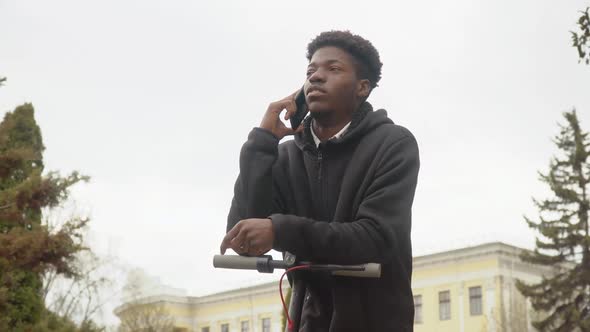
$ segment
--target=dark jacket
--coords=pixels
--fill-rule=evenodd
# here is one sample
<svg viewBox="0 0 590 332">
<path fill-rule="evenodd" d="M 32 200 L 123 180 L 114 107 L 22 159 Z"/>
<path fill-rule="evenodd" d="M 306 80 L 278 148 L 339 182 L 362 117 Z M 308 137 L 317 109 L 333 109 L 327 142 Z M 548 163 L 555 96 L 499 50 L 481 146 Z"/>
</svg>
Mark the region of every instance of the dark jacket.
<svg viewBox="0 0 590 332">
<path fill-rule="evenodd" d="M 228 231 L 240 220 L 248 218 L 271 218 L 275 232 L 274 250 L 291 252 L 300 260 L 309 260 L 317 263 L 354 264 L 373 262 L 382 263 L 382 275 L 380 279 L 337 277 L 318 272 L 299 273 L 291 277 L 306 279 L 307 293 L 302 314 L 300 331 L 412 331 L 414 311 L 411 287 L 412 258 L 411 241 L 411 209 L 415 191 L 419 166 L 418 143 L 408 130 L 393 123 L 384 110 L 373 111 L 370 103 L 365 103 L 354 113 L 351 125 L 342 137 L 322 143 L 317 149 L 310 132 L 311 118 L 306 118 L 304 131 L 296 135 L 295 139 L 281 143 L 271 132 L 258 128 L 253 129 L 240 153 L 240 173 L 235 186 L 235 193 L 228 219 Z"/>
</svg>

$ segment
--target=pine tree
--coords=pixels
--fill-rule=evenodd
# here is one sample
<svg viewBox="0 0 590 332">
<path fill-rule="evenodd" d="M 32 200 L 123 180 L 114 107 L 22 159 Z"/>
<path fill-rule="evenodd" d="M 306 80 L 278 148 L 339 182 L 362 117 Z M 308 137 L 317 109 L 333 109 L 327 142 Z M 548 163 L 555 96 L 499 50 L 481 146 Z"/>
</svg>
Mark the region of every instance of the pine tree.
<svg viewBox="0 0 590 332">
<path fill-rule="evenodd" d="M 585 62 L 586 64 L 590 64 L 590 6 L 584 11 L 582 11 L 577 23 L 579 31 L 577 32 L 572 31 L 572 46 L 576 48 L 577 50 L 580 62 Z"/>
<path fill-rule="evenodd" d="M 29 330 L 38 323 L 46 312 L 41 295 L 41 275 L 50 268 L 65 276 L 76 276 L 76 271 L 72 263 L 76 253 L 85 249 L 82 245 L 82 228 L 87 224 L 87 219 L 75 219 L 67 221 L 59 230 L 52 230 L 42 223 L 43 211 L 60 205 L 68 196 L 68 189 L 74 184 L 88 179 L 75 172 L 65 177 L 53 172 L 44 175 L 43 152 L 44 148 L 40 129 L 36 123 L 34 116 L 34 107 L 30 104 L 25 104 L 6 114 L 0 125 L 0 331 L 14 331 Z"/>
<path fill-rule="evenodd" d="M 533 200 L 539 211 L 539 222 L 525 218 L 529 226 L 542 235 L 536 239 L 536 249 L 532 252 L 525 252 L 521 258 L 526 262 L 551 267 L 555 272 L 549 275 L 545 275 L 539 283 L 530 285 L 518 281 L 517 286 L 521 293 L 530 299 L 534 310 L 544 313 L 541 320 L 533 322 L 533 326 L 541 331 L 590 331 L 590 238 L 588 220 L 590 206 L 587 189 L 590 179 L 590 165 L 588 161 L 590 141 L 587 133 L 582 130 L 575 110 L 563 113 L 567 123 L 560 126 L 561 130 L 554 140 L 562 155 L 551 160 L 548 173 L 540 175 L 540 180 L 548 185 L 552 192 L 552 197 L 541 201 Z"/>
</svg>

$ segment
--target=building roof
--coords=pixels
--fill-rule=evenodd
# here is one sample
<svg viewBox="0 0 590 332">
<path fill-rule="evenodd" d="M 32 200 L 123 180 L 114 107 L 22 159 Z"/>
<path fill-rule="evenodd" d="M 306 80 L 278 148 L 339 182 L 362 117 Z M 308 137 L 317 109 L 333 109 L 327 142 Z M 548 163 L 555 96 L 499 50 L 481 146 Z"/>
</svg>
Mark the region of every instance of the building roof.
<svg viewBox="0 0 590 332">
<path fill-rule="evenodd" d="M 429 265 L 460 261 L 475 258 L 481 259 L 484 256 L 491 256 L 498 255 L 514 259 L 520 261 L 519 255 L 527 249 L 521 248 L 501 242 L 491 242 L 478 245 L 456 249 L 430 254 L 413 257 L 413 265 L 414 269 Z"/>
</svg>

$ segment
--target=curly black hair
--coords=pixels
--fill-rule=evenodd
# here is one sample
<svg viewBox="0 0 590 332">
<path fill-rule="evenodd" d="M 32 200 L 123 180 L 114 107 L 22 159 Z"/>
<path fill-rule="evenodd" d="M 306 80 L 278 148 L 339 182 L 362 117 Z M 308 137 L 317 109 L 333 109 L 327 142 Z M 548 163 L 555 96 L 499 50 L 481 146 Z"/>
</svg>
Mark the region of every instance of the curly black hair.
<svg viewBox="0 0 590 332">
<path fill-rule="evenodd" d="M 310 60 L 315 52 L 322 47 L 331 46 L 337 47 L 351 54 L 357 63 L 357 73 L 359 77 L 369 79 L 372 88 L 375 88 L 381 77 L 381 71 L 382 65 L 378 52 L 371 42 L 358 35 L 353 34 L 349 31 L 327 31 L 321 33 L 310 42 L 307 47 L 307 59 Z"/>
</svg>

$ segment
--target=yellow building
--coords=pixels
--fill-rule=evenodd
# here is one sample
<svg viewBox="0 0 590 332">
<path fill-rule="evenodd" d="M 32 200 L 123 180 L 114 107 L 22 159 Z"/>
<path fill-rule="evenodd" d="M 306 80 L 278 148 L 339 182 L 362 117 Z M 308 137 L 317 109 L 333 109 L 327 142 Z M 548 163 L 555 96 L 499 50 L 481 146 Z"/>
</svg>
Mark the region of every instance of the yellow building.
<svg viewBox="0 0 590 332">
<path fill-rule="evenodd" d="M 533 330 L 530 324 L 532 312 L 530 304 L 516 289 L 515 282 L 519 279 L 528 283 L 538 282 L 543 274 L 547 274 L 552 271 L 520 261 L 519 256 L 523 249 L 501 243 L 490 243 L 477 246 L 422 256 L 414 258 L 414 271 L 412 281 L 415 306 L 415 332 L 436 331 L 470 332 L 489 331 L 516 332 Z"/>
<path fill-rule="evenodd" d="M 122 321 L 129 320 L 129 316 L 143 316 L 131 318 L 140 321 L 151 321 L 152 327 L 156 325 L 155 331 L 159 331 L 157 319 L 165 320 L 169 317 L 173 319 L 173 332 L 281 332 L 281 317 L 282 305 L 279 298 L 278 282 L 273 282 L 260 285 L 199 297 L 195 297 L 168 295 L 158 295 L 145 297 L 122 305 L 115 309 L 115 313 Z M 288 286 L 288 282 L 284 282 L 283 287 L 286 293 Z M 137 310 L 137 307 L 145 307 L 144 310 Z"/>
<path fill-rule="evenodd" d="M 533 331 L 530 323 L 532 311 L 529 304 L 515 288 L 515 281 L 519 279 L 528 282 L 538 282 L 543 274 L 551 271 L 519 261 L 519 254 L 523 249 L 497 242 L 455 250 L 415 257 L 412 286 L 414 294 L 415 310 L 415 332 L 434 332 Z M 278 281 L 251 287 L 238 289 L 201 297 L 194 297 L 166 295 L 144 298 L 131 304 L 125 304 L 115 309 L 115 313 L 121 318 L 138 303 L 160 305 L 174 320 L 174 331 L 193 332 L 280 332 L 282 307 L 278 293 Z"/>
</svg>

